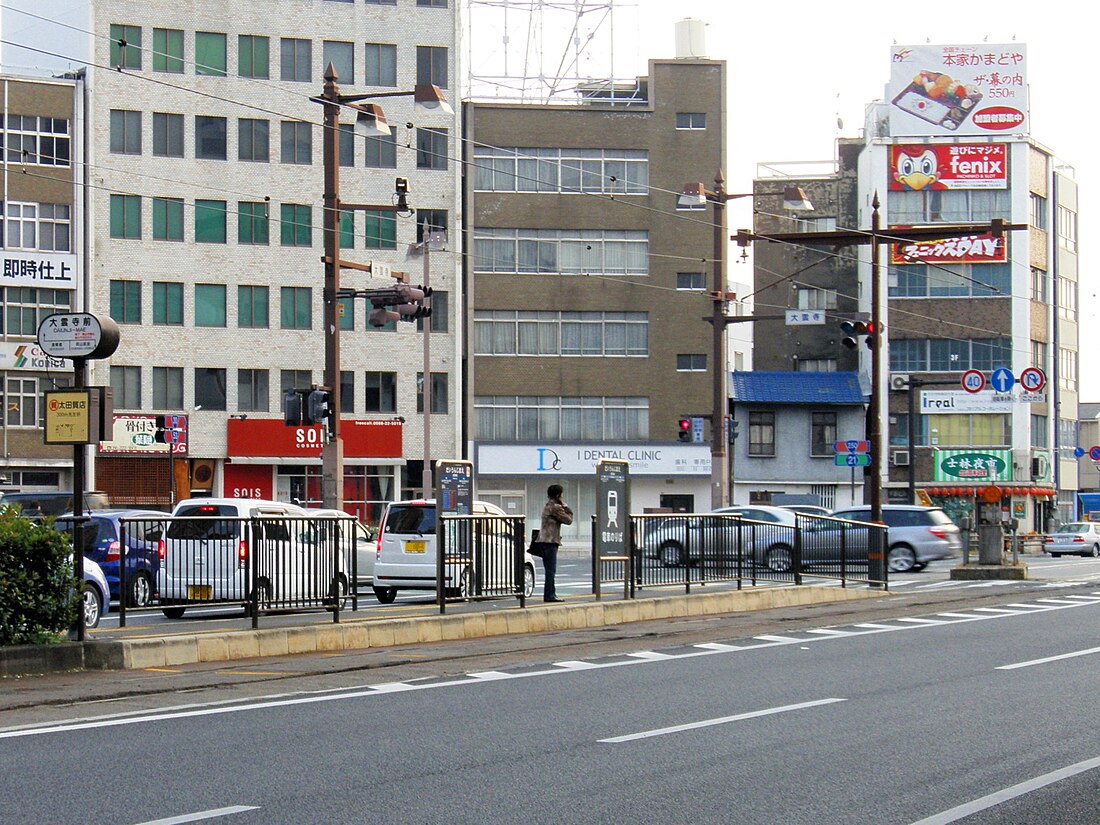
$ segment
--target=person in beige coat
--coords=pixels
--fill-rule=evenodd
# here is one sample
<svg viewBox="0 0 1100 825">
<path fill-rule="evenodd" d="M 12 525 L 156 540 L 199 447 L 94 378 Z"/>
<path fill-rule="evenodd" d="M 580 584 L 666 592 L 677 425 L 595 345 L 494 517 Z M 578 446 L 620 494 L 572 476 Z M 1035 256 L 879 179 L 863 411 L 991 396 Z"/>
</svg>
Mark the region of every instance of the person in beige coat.
<svg viewBox="0 0 1100 825">
<path fill-rule="evenodd" d="M 560 529 L 562 525 L 572 524 L 573 512 L 562 500 L 563 490 L 562 485 L 554 484 L 547 489 L 548 500 L 542 510 L 538 540 L 542 547 L 542 556 L 544 567 L 544 602 L 557 602 L 564 601 L 556 596 L 555 579 L 558 548 L 561 543 Z"/>
</svg>

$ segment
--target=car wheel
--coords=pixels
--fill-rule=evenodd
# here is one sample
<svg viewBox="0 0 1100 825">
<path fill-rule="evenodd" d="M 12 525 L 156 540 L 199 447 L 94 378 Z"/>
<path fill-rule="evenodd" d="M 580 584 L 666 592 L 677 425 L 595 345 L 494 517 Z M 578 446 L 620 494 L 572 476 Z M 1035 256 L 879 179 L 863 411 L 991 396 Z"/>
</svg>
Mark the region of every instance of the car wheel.
<svg viewBox="0 0 1100 825">
<path fill-rule="evenodd" d="M 143 608 L 151 605 L 153 598 L 153 588 L 152 583 L 148 575 L 143 572 L 137 572 L 131 580 L 128 587 L 129 593 L 129 606 L 137 608 Z"/>
<path fill-rule="evenodd" d="M 536 585 L 536 574 L 533 565 L 524 565 L 523 594 L 525 598 L 531 598 L 534 593 Z"/>
<path fill-rule="evenodd" d="M 896 573 L 911 572 L 917 565 L 915 550 L 907 545 L 895 545 L 889 549 L 887 557 L 889 571 Z"/>
<path fill-rule="evenodd" d="M 103 601 L 101 595 L 95 586 L 89 583 L 85 583 L 82 595 L 82 617 L 85 628 L 96 628 L 100 622 L 103 606 Z"/>
<path fill-rule="evenodd" d="M 777 546 L 768 549 L 765 556 L 765 564 L 770 571 L 777 572 L 789 572 L 792 568 L 792 557 L 790 548 L 783 546 Z"/>
<path fill-rule="evenodd" d="M 1100 547 L 1094 544 L 1091 549 L 1088 553 L 1083 555 L 1087 557 L 1091 557 L 1095 558 L 1100 551 Z"/>
<path fill-rule="evenodd" d="M 344 575 L 340 574 L 336 580 L 332 583 L 329 594 L 325 600 L 326 609 L 332 610 L 338 605 L 340 610 L 346 609 L 348 598 L 348 581 Z"/>
<path fill-rule="evenodd" d="M 394 602 L 397 594 L 397 589 L 393 587 L 383 587 L 375 586 L 372 588 L 375 596 L 379 603 L 384 604 L 390 604 Z"/>
<path fill-rule="evenodd" d="M 169 619 L 176 620 L 182 618 L 185 612 L 185 608 L 181 607 L 173 607 L 169 608 L 163 608 L 162 612 L 165 617 Z"/>
<path fill-rule="evenodd" d="M 661 564 L 666 567 L 681 566 L 685 561 L 683 548 L 678 542 L 672 541 L 667 541 L 659 547 L 658 556 Z"/>
<path fill-rule="evenodd" d="M 918 572 L 923 570 L 927 567 L 927 563 L 917 563 L 912 567 L 912 572 Z"/>
</svg>

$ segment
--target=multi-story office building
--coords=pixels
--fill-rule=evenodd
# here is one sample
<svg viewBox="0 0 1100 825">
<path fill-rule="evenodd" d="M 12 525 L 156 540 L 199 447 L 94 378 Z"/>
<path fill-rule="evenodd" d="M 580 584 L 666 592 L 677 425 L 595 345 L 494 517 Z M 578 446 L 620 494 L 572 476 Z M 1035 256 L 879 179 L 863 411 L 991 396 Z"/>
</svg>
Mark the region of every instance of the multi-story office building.
<svg viewBox="0 0 1100 825">
<path fill-rule="evenodd" d="M 900 81 L 891 84 L 891 100 L 870 105 L 863 139 L 840 140 L 837 168 L 827 175 L 782 180 L 807 187 L 817 208 L 811 224 L 775 214 L 757 214 L 757 232 L 870 228 L 876 196 L 882 228 L 992 222 L 995 218 L 1023 227 L 998 238 L 985 231 L 936 242 L 881 244 L 882 309 L 888 353 L 880 379 L 886 444 L 870 447 L 882 450 L 885 488 L 889 502 L 934 501 L 961 517 L 970 512 L 977 488 L 1000 486 L 1004 516 L 1019 519 L 1022 529 L 1042 531 L 1049 517 L 1073 518 L 1077 479 L 1073 451 L 1077 447 L 1078 351 L 1077 189 L 1072 170 L 1028 134 L 1025 104 L 1008 96 L 1024 88 L 1022 46 L 898 47 Z M 861 338 L 854 350 L 844 348 L 841 321 L 870 317 L 872 276 L 869 247 L 757 245 L 757 312 L 765 314 L 764 304 L 791 307 L 805 303 L 826 310 L 824 323 L 816 327 L 788 327 L 764 320 L 756 325 L 755 364 L 777 369 L 847 369 L 855 356 L 867 371 L 871 360 Z M 1012 63 L 1015 72 L 986 72 L 948 89 L 955 107 L 927 103 L 921 72 L 941 58 L 958 78 L 967 71 L 963 55 L 981 52 Z M 756 180 L 757 190 L 776 187 L 774 178 Z M 998 106 L 982 106 L 986 96 Z M 972 370 L 968 387 L 961 381 Z"/>
<path fill-rule="evenodd" d="M 3 390 L 2 451 L 0 458 L 0 490 L 56 490 L 72 486 L 72 448 L 44 443 L 41 425 L 43 392 L 71 384 L 72 362 L 49 358 L 36 345 L 37 326 L 47 314 L 83 309 L 82 201 L 77 179 L 83 119 L 83 80 L 79 77 L 48 79 L 0 75 L 0 256 L 3 262 L 0 274 L 0 378 Z"/>
<path fill-rule="evenodd" d="M 529 518 L 538 517 L 549 483 L 561 482 L 576 513 L 594 512 L 595 468 L 600 457 L 630 461 L 633 512 L 660 506 L 690 511 L 710 505 L 710 426 L 713 348 L 710 324 L 712 225 L 710 208 L 677 211 L 677 199 L 686 182 L 711 181 L 725 165 L 727 87 L 724 62 L 700 59 L 651 60 L 648 76 L 628 84 L 594 84 L 581 92 L 575 105 L 471 104 L 467 106 L 467 197 L 473 257 L 467 259 L 472 290 L 469 345 L 473 390 L 469 412 L 479 495 Z M 678 422 L 683 415 L 699 420 L 698 440 L 678 441 Z M 588 536 L 588 523 L 573 526 L 573 534 Z"/>
<path fill-rule="evenodd" d="M 105 0 L 90 5 L 92 51 L 87 78 L 87 310 L 115 318 L 122 338 L 114 357 L 94 365 L 91 383 L 112 386 L 117 419 L 114 441 L 99 446 L 94 481 L 118 503 L 164 504 L 191 494 L 247 495 L 313 501 L 320 499 L 321 428 L 285 426 L 282 414 L 283 392 L 324 383 L 322 106 L 310 99 L 321 94 L 326 66 L 333 65 L 344 94 L 377 94 L 393 130 L 389 138 L 364 138 L 354 133 L 355 112 L 343 113 L 338 155 L 341 201 L 371 207 L 342 212 L 338 229 L 342 260 L 376 265 L 373 272 L 343 269 L 341 287 L 360 290 L 393 283 L 382 271 L 408 272 L 414 284 L 423 276 L 420 242 L 426 229 L 449 231 L 448 250 L 431 252 L 431 410 L 422 413 L 423 336 L 417 323 L 369 327 L 364 299 L 344 297 L 339 304 L 340 376 L 345 466 L 343 497 L 353 511 L 366 501 L 390 499 L 421 485 L 422 414 L 430 417 L 434 458 L 458 455 L 458 399 L 462 397 L 457 277 L 460 244 L 458 118 L 442 111 L 414 114 L 412 91 L 417 84 L 434 84 L 453 97 L 457 82 L 458 5 L 437 0 L 392 0 L 202 4 Z M 396 178 L 408 179 L 410 211 L 394 212 Z M 176 443 L 174 455 L 147 443 L 149 435 Z"/>
</svg>

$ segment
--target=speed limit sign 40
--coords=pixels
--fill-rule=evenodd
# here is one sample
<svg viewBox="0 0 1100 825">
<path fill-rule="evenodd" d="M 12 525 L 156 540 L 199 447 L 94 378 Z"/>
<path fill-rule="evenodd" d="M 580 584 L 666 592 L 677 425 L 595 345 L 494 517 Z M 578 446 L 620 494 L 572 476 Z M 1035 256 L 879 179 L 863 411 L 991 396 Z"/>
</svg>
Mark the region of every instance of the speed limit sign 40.
<svg viewBox="0 0 1100 825">
<path fill-rule="evenodd" d="M 986 387 L 986 379 L 984 373 L 975 369 L 971 369 L 964 372 L 961 377 L 961 385 L 963 389 L 970 393 L 977 393 Z"/>
</svg>

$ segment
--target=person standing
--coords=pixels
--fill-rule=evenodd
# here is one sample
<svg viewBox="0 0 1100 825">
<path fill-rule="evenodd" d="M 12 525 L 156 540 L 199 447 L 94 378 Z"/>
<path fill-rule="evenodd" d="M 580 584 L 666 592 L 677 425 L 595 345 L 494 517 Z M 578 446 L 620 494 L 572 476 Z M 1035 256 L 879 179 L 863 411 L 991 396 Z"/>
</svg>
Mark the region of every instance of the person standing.
<svg viewBox="0 0 1100 825">
<path fill-rule="evenodd" d="M 562 485 L 554 484 L 547 489 L 548 500 L 544 506 L 541 515 L 541 521 L 538 539 L 543 551 L 544 579 L 544 602 L 559 602 L 564 601 L 556 596 L 555 580 L 557 556 L 561 542 L 560 531 L 561 525 L 572 524 L 573 512 L 562 500 L 563 490 Z"/>
</svg>

